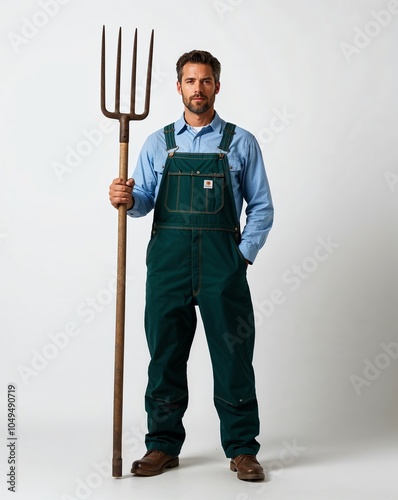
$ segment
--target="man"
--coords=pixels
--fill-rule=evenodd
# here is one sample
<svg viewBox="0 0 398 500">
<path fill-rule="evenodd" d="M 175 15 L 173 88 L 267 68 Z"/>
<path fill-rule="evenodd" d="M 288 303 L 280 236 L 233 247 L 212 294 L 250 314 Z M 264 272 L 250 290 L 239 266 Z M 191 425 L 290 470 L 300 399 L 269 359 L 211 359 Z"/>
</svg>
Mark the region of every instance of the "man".
<svg viewBox="0 0 398 500">
<path fill-rule="evenodd" d="M 179 120 L 149 136 L 141 151 L 133 178 L 126 181 L 115 179 L 110 186 L 110 199 L 113 207 L 125 202 L 130 217 L 144 216 L 154 208 L 154 216 L 151 239 L 147 251 L 147 272 L 145 326 L 148 345 L 151 357 L 145 401 L 148 416 L 147 453 L 132 464 L 132 474 L 152 476 L 179 465 L 179 455 L 185 436 L 182 419 L 188 404 L 187 362 L 196 327 L 196 306 L 200 311 L 206 334 L 212 364 L 214 381 L 214 403 L 220 419 L 221 442 L 225 453 L 230 460 L 230 468 L 242 480 L 263 480 L 265 473 L 255 457 L 260 446 L 256 439 L 259 433 L 259 419 L 252 362 L 254 343 L 254 317 L 246 275 L 248 264 L 252 264 L 265 241 L 273 222 L 273 206 L 259 144 L 249 132 L 223 121 L 214 110 L 215 95 L 220 91 L 220 62 L 209 53 L 204 51 L 192 51 L 182 55 L 177 62 L 177 91 L 182 97 L 185 112 Z M 245 227 L 241 235 L 239 223 L 243 200 L 247 202 Z"/>
</svg>

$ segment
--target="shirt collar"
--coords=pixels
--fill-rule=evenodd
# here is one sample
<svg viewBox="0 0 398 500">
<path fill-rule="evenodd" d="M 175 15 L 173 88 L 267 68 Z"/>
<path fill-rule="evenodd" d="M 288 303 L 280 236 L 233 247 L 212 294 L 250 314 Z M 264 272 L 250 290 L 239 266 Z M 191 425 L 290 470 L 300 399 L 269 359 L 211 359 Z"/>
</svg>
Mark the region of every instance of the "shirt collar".
<svg viewBox="0 0 398 500">
<path fill-rule="evenodd" d="M 222 121 L 219 115 L 218 115 L 216 111 L 213 119 L 212 122 L 208 125 L 205 127 L 210 127 L 214 130 L 212 131 L 218 132 L 221 136 L 222 132 Z M 174 125 L 176 134 L 178 135 L 186 131 L 188 126 L 186 122 L 185 121 L 184 114 L 182 114 L 178 121 L 176 121 Z"/>
</svg>

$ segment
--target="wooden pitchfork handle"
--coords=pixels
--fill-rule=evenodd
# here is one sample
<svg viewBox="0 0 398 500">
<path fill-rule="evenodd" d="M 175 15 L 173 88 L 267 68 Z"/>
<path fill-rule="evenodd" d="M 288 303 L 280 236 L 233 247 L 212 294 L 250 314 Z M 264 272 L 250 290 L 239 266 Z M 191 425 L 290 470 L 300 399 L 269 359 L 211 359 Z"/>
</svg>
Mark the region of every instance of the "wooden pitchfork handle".
<svg viewBox="0 0 398 500">
<path fill-rule="evenodd" d="M 116 315 L 115 342 L 114 381 L 113 442 L 112 477 L 122 477 L 122 433 L 123 399 L 124 353 L 125 307 L 126 275 L 126 204 L 120 204 L 118 208 L 118 235 L 117 268 Z M 120 135 L 119 176 L 123 181 L 127 181 L 128 167 L 129 123 L 132 120 L 142 120 L 146 118 L 149 112 L 153 49 L 154 31 L 152 30 L 148 60 L 144 111 L 140 114 L 136 113 L 135 104 L 136 89 L 137 37 L 137 30 L 135 30 L 133 53 L 130 104 L 130 113 L 120 113 L 120 88 L 121 66 L 121 27 L 119 31 L 117 55 L 115 95 L 115 112 L 108 111 L 106 107 L 105 74 L 105 25 L 102 34 L 101 69 L 101 109 L 104 115 L 110 118 L 120 120 Z"/>
</svg>

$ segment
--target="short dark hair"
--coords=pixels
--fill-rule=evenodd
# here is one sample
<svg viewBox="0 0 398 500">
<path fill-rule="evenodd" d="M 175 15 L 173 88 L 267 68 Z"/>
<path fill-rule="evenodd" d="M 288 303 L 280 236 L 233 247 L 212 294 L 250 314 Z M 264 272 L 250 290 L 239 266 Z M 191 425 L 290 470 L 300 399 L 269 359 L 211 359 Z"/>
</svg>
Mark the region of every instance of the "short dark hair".
<svg viewBox="0 0 398 500">
<path fill-rule="evenodd" d="M 219 61 L 210 53 L 206 51 L 198 50 L 194 50 L 184 53 L 178 60 L 176 65 L 177 77 L 178 81 L 181 83 L 182 76 L 183 70 L 184 65 L 188 63 L 196 63 L 210 65 L 212 69 L 213 76 L 215 80 L 215 83 L 218 83 L 220 79 L 221 65 Z"/>
</svg>

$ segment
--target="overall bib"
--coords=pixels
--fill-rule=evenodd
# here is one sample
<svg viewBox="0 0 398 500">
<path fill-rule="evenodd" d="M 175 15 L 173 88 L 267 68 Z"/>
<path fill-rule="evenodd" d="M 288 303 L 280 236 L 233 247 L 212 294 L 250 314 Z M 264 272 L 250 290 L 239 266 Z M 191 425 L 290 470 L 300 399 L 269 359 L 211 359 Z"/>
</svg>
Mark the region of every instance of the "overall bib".
<svg viewBox="0 0 398 500">
<path fill-rule="evenodd" d="M 168 154 L 155 207 L 152 234 L 147 251 L 147 271 L 145 325 L 147 340 L 151 358 L 148 371 L 148 384 L 145 396 L 145 407 L 148 414 L 148 430 L 146 444 L 148 450 L 156 449 L 173 456 L 178 456 L 185 438 L 182 419 L 188 404 L 187 363 L 197 323 L 195 306 L 199 307 L 204 326 L 212 364 L 214 385 L 214 403 L 220 419 L 221 442 L 227 458 L 232 458 L 242 453 L 255 455 L 260 447 L 255 438 L 259 433 L 258 409 L 252 363 L 254 343 L 254 316 L 246 274 L 247 264 L 239 249 L 240 232 L 231 183 L 227 154 L 236 126 L 227 123 L 219 148 L 221 153 L 192 153 L 176 152 L 174 124 L 164 128 Z"/>
</svg>

